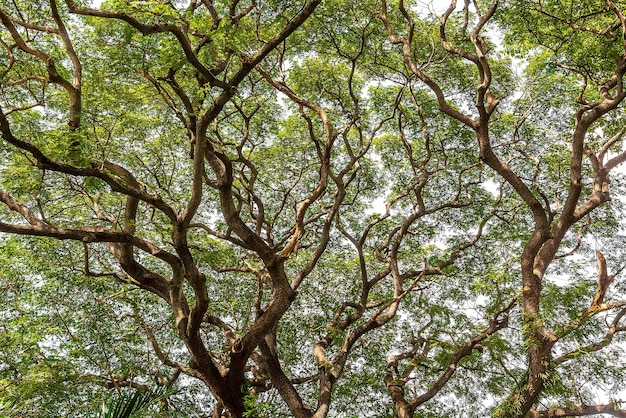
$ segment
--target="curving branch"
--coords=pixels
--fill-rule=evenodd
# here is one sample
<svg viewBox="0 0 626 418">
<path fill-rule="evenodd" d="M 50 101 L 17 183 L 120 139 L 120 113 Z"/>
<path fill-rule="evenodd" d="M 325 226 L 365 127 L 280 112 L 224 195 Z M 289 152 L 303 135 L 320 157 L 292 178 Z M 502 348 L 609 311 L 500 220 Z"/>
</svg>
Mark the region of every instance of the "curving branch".
<svg viewBox="0 0 626 418">
<path fill-rule="evenodd" d="M 121 20 L 127 23 L 144 35 L 150 35 L 156 33 L 170 33 L 174 35 L 178 41 L 188 62 L 198 71 L 202 78 L 201 84 L 206 84 L 226 90 L 230 89 L 229 85 L 215 76 L 212 70 L 206 67 L 199 59 L 186 33 L 178 26 L 171 23 L 166 23 L 146 24 L 126 13 L 90 8 L 77 5 L 74 0 L 65 0 L 70 12 L 79 15 Z"/>
<path fill-rule="evenodd" d="M 625 302 L 621 302 L 613 305 L 607 305 L 600 311 L 605 311 L 616 308 L 621 308 L 609 326 L 605 335 L 601 340 L 594 342 L 570 352 L 564 354 L 554 359 L 553 364 L 558 365 L 574 359 L 582 355 L 602 350 L 612 343 L 614 337 L 617 333 L 626 331 L 626 326 L 620 326 L 620 323 L 626 314 Z M 587 311 L 581 316 L 585 319 L 597 311 Z"/>
</svg>

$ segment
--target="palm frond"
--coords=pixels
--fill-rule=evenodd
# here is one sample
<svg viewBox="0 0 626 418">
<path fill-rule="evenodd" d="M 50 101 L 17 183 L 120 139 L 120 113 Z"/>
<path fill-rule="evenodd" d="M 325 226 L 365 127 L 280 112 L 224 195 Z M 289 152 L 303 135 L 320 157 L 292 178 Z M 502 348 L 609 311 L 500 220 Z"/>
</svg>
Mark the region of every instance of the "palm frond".
<svg viewBox="0 0 626 418">
<path fill-rule="evenodd" d="M 171 390 L 165 386 L 157 386 L 156 388 L 145 391 L 136 390 L 131 393 L 126 393 L 122 394 L 116 398 L 113 398 L 106 403 L 103 402 L 102 410 L 98 418 L 131 418 L 136 413 L 163 399 L 171 394 Z"/>
</svg>

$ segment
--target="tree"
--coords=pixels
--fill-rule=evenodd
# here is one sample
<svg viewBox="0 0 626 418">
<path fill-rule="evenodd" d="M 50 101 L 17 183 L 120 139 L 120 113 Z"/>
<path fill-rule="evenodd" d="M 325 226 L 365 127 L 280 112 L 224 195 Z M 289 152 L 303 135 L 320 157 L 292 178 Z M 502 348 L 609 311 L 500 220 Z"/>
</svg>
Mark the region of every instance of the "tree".
<svg viewBox="0 0 626 418">
<path fill-rule="evenodd" d="M 626 5 L 619 1 L 467 1 L 439 12 L 408 2 L 236 0 L 57 2 L 0 1 L 2 82 L 0 127 L 3 159 L 0 192 L 2 319 L 0 408 L 17 416 L 83 416 L 98 409 L 109 390 L 149 392 L 154 383 L 177 389 L 160 402 L 160 416 L 252 417 L 257 416 L 474 416 L 515 417 L 626 415 L 620 396 L 626 288 L 620 274 L 624 266 L 623 206 L 624 178 L 618 168 L 626 159 L 622 110 L 626 64 Z"/>
</svg>

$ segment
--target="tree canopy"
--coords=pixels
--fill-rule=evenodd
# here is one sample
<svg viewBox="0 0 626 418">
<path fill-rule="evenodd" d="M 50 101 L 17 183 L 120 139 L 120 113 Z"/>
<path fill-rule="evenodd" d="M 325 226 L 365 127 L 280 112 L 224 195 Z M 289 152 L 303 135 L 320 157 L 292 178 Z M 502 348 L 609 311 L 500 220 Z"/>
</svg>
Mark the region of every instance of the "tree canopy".
<svg viewBox="0 0 626 418">
<path fill-rule="evenodd" d="M 462 2 L 321 0 L 44 0 L 0 0 L 0 415 L 14 417 L 94 417 L 107 399 L 165 393 L 140 416 L 181 417 L 503 417 L 626 416 L 625 381 L 626 268 L 625 147 L 626 0 L 466 0 Z"/>
</svg>

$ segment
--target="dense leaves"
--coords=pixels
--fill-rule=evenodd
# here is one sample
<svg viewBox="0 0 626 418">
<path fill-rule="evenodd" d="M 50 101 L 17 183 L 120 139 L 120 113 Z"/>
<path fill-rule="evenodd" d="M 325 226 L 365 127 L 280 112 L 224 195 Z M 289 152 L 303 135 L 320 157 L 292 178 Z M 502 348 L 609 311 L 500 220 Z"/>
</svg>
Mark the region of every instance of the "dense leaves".
<svg viewBox="0 0 626 418">
<path fill-rule="evenodd" d="M 504 1 L 424 2 L 155 0 L 89 2 L 0 0 L 0 155 L 0 415 L 20 417 L 93 416 L 117 411 L 135 416 L 236 417 L 415 417 L 539 417 L 626 413 L 622 400 L 624 336 L 626 308 L 624 212 L 623 77 L 626 72 L 626 4 L 620 1 Z"/>
</svg>

